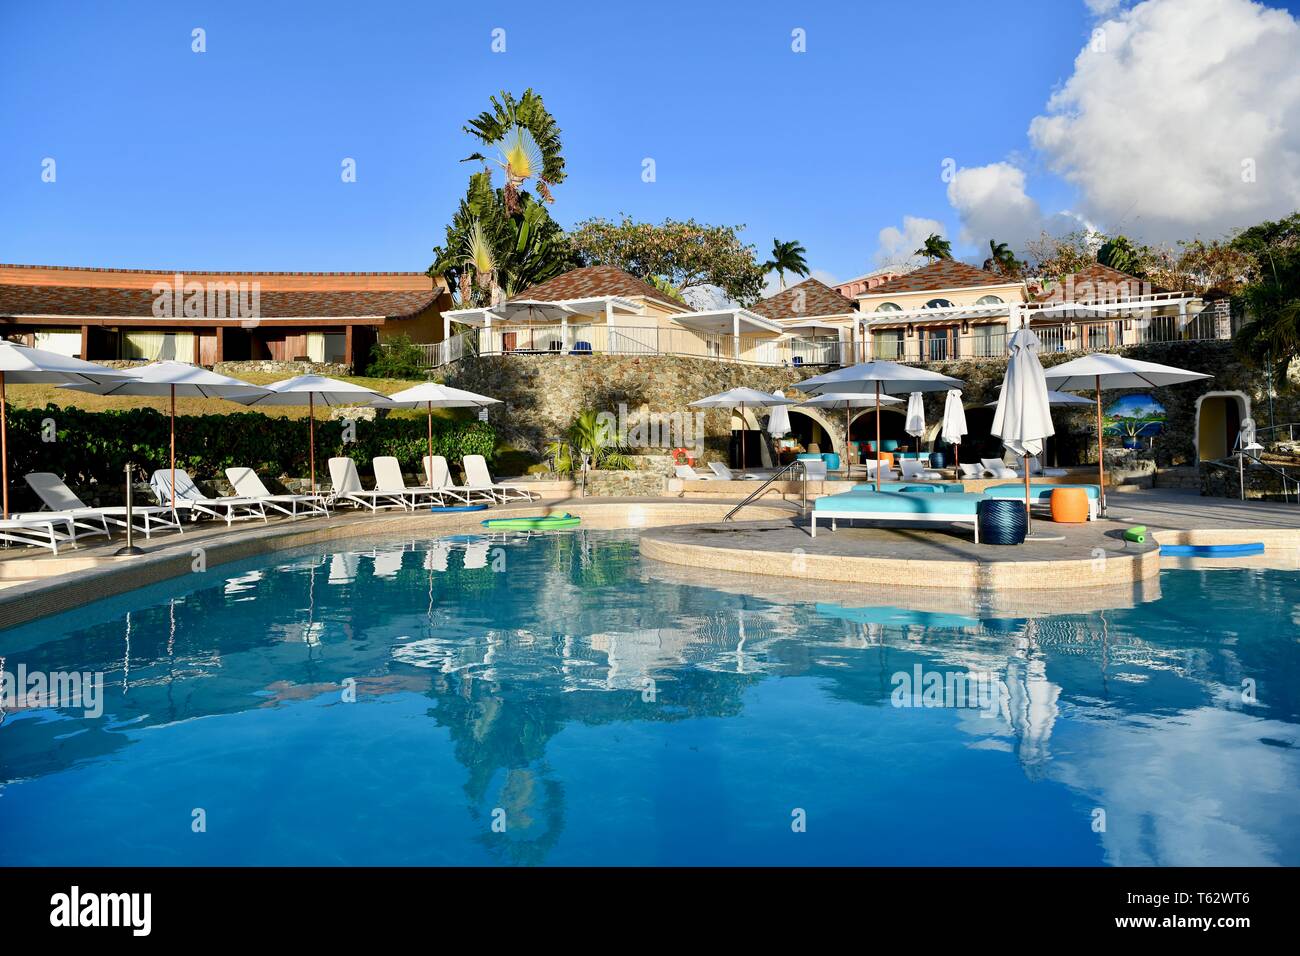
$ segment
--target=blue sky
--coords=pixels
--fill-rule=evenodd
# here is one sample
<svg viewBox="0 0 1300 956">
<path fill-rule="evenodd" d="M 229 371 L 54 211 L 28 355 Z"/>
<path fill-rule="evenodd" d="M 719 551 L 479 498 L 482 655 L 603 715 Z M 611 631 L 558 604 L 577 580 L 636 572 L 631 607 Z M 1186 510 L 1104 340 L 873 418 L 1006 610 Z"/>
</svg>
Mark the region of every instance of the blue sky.
<svg viewBox="0 0 1300 956">
<path fill-rule="evenodd" d="M 990 3 L 746 3 L 436 4 L 376 3 L 8 3 L 0 8 L 0 209 L 0 261 L 138 268 L 308 270 L 423 270 L 471 170 L 457 161 L 475 148 L 460 127 L 500 89 L 540 91 L 561 126 L 569 173 L 552 212 L 565 225 L 590 216 L 678 217 L 748 225 L 744 237 L 766 253 L 773 237 L 803 241 L 815 268 L 842 279 L 874 267 L 880 231 L 910 216 L 938 219 L 968 255 L 984 240 L 960 241 L 962 223 L 940 174 L 945 157 L 964 167 L 1012 163 L 1044 214 L 1075 207 L 1081 185 L 1052 172 L 1026 132 L 1053 92 L 1068 80 L 1097 20 L 1085 3 L 1066 0 Z M 207 52 L 191 53 L 191 29 L 206 30 Z M 356 159 L 357 183 L 341 182 L 340 162 Z M 506 53 L 491 52 L 491 31 L 505 29 Z M 794 28 L 806 30 L 807 53 L 791 51 Z M 56 182 L 41 182 L 42 161 L 56 160 Z M 656 160 L 656 182 L 640 180 L 645 157 Z"/>
</svg>

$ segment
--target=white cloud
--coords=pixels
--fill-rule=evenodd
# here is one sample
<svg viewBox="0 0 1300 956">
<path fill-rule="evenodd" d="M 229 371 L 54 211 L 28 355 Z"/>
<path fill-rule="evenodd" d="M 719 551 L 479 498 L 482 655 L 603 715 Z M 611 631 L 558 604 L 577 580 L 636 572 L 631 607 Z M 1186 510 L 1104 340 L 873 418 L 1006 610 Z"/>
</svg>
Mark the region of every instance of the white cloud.
<svg viewBox="0 0 1300 956">
<path fill-rule="evenodd" d="M 910 268 L 916 266 L 920 261 L 912 253 L 922 246 L 929 235 L 936 234 L 947 237 L 946 228 L 942 222 L 934 219 L 910 216 L 903 216 L 902 228 L 891 226 L 881 229 L 878 235 L 878 246 L 874 256 L 877 266 L 896 266 Z"/>
<path fill-rule="evenodd" d="M 1121 5 L 1124 0 L 1085 0 L 1085 4 L 1092 13 L 1099 16 L 1109 14 Z"/>
<path fill-rule="evenodd" d="M 962 220 L 961 242 L 986 249 L 989 239 L 1008 242 L 1018 248 L 1025 239 L 1036 237 L 1045 224 L 1040 205 L 1025 192 L 1025 172 L 1007 162 L 998 162 L 984 166 L 959 169 L 948 186 L 947 197 Z"/>
<path fill-rule="evenodd" d="M 1079 188 L 1081 214 L 1149 241 L 1218 234 L 1294 211 L 1300 191 L 1300 72 L 1294 68 L 1296 50 L 1300 48 L 1300 23 L 1288 13 L 1247 0 L 1147 0 L 1104 21 L 1104 49 L 1085 48 L 1076 58 L 1074 73 L 1030 125 L 1029 137 L 1054 171 Z M 1013 177 L 1003 174 L 1002 193 L 1015 200 Z M 1092 9 L 1105 13 L 1118 5 L 1093 1 Z M 981 202 L 967 198 L 981 216 Z"/>
</svg>

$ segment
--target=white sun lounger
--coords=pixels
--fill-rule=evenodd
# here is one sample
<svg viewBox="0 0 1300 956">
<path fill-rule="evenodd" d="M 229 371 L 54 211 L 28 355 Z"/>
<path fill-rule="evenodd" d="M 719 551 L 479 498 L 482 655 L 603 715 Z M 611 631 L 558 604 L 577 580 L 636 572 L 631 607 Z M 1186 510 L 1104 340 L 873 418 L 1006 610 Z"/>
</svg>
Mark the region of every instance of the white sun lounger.
<svg viewBox="0 0 1300 956">
<path fill-rule="evenodd" d="M 521 486 L 510 484 L 502 484 L 494 481 L 487 466 L 485 459 L 482 455 L 465 455 L 463 461 L 467 488 L 476 491 L 487 491 L 500 501 L 519 500 L 529 501 L 541 496 Z"/>
<path fill-rule="evenodd" d="M 905 481 L 922 480 L 920 481 L 940 479 L 944 477 L 940 472 L 929 469 L 921 461 L 910 459 L 903 459 L 898 462 L 902 472 L 902 479 Z"/>
<path fill-rule="evenodd" d="M 0 520 L 0 539 L 6 548 L 11 544 L 45 548 L 51 551 L 54 556 L 58 556 L 58 546 L 60 542 L 75 542 L 74 520 L 71 516 L 48 513 L 44 515 L 15 515 L 8 519 Z"/>
<path fill-rule="evenodd" d="M 357 507 L 365 507 L 376 513 L 381 508 L 399 508 L 410 511 L 410 506 L 403 495 L 389 491 L 367 490 L 362 487 L 356 466 L 352 459 L 344 457 L 330 458 L 328 464 L 332 485 L 331 502 L 335 504 L 347 503 Z"/>
<path fill-rule="evenodd" d="M 263 506 L 296 519 L 299 515 L 316 515 L 329 517 L 326 496 L 319 494 L 278 494 L 270 492 L 263 481 L 251 468 L 241 467 L 226 468 L 226 475 L 238 497 L 259 501 Z"/>
<path fill-rule="evenodd" d="M 422 498 L 427 502 L 443 503 L 443 495 L 441 491 L 429 486 L 407 486 L 398 459 L 392 456 L 382 456 L 372 459 L 372 470 L 376 481 L 375 490 L 400 494 L 413 510 Z"/>
<path fill-rule="evenodd" d="M 713 475 L 703 475 L 696 472 L 690 464 L 676 464 L 674 468 L 675 477 L 679 479 L 688 480 L 719 480 Z"/>
<path fill-rule="evenodd" d="M 178 510 L 189 509 L 191 520 L 196 520 L 200 514 L 226 521 L 228 528 L 235 519 L 259 518 L 265 522 L 267 518 L 263 504 L 257 499 L 233 496 L 225 497 L 210 497 L 203 493 L 184 469 L 176 468 L 175 473 L 175 506 Z M 160 505 L 170 508 L 173 498 L 170 469 L 158 469 L 151 475 L 150 486 Z"/>
<path fill-rule="evenodd" d="M 714 461 L 707 463 L 710 469 L 717 478 L 724 480 L 762 480 L 763 476 L 747 473 L 738 475 L 723 463 Z"/>
<path fill-rule="evenodd" d="M 422 461 L 429 487 L 447 498 L 466 504 L 483 503 L 493 503 L 497 500 L 487 489 L 476 489 L 452 484 L 450 469 L 445 456 L 438 455 L 430 457 L 426 455 Z"/>
<path fill-rule="evenodd" d="M 126 528 L 126 507 L 120 506 L 94 508 L 88 506 L 54 473 L 29 473 L 24 479 L 40 499 L 52 518 L 72 518 L 74 536 L 109 534 L 109 523 L 122 528 Z M 180 524 L 169 508 L 146 505 L 132 507 L 132 517 L 135 528 L 150 538 L 153 530 L 169 528 L 181 532 Z M 45 511 L 33 513 L 38 516 L 46 516 Z"/>
<path fill-rule="evenodd" d="M 981 459 L 981 465 L 984 471 L 991 477 L 1001 479 L 1013 479 L 1017 477 L 1016 472 L 1005 464 L 1001 459 Z"/>
</svg>

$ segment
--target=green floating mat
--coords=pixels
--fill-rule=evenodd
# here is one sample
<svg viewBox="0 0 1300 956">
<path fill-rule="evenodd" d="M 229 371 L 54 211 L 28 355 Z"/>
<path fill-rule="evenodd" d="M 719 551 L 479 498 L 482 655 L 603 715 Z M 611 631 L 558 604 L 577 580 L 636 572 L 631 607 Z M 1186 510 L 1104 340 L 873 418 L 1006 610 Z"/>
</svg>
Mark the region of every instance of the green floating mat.
<svg viewBox="0 0 1300 956">
<path fill-rule="evenodd" d="M 1124 540 L 1140 544 L 1145 543 L 1147 530 L 1145 526 L 1135 526 L 1124 531 L 1123 536 Z"/>
<path fill-rule="evenodd" d="M 483 527 L 493 530 L 540 530 L 577 527 L 580 523 L 581 519 L 566 513 L 562 515 L 556 515 L 489 519 L 481 522 Z"/>
</svg>

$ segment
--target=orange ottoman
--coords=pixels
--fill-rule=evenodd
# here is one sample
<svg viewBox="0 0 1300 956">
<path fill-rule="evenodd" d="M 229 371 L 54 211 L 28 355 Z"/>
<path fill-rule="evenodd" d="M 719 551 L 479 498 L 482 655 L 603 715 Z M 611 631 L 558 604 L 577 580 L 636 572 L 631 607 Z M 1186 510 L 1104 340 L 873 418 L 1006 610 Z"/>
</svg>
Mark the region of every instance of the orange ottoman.
<svg viewBox="0 0 1300 956">
<path fill-rule="evenodd" d="M 879 458 L 884 467 L 893 468 L 894 464 L 894 453 L 890 452 L 882 452 L 879 453 Z"/>
<path fill-rule="evenodd" d="M 1089 511 L 1087 494 L 1083 489 L 1073 488 L 1059 488 L 1052 491 L 1050 497 L 1050 504 L 1052 520 L 1059 523 L 1087 523 Z"/>
</svg>

